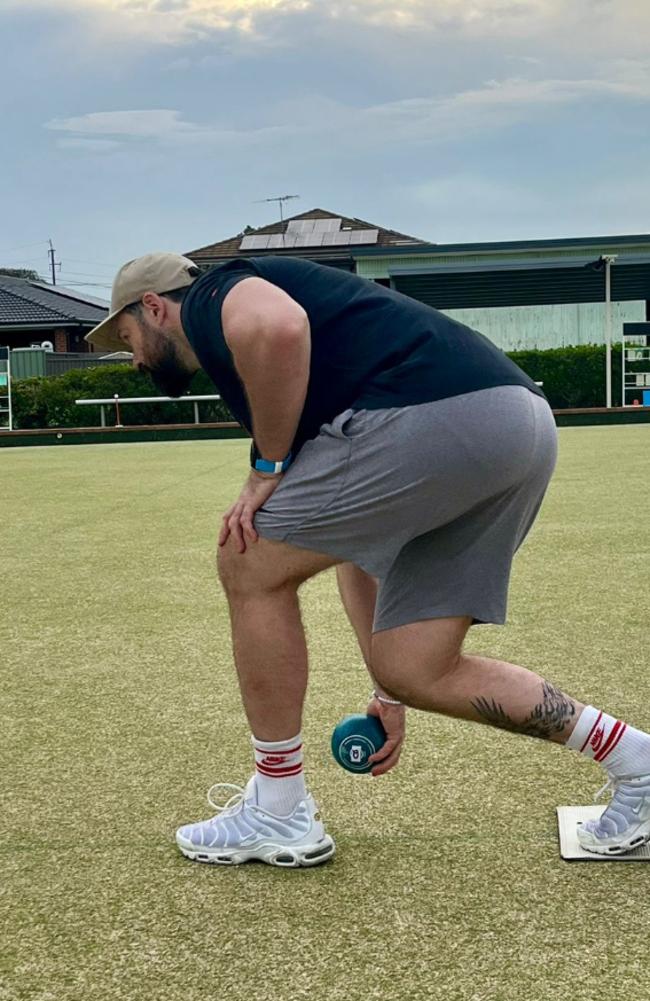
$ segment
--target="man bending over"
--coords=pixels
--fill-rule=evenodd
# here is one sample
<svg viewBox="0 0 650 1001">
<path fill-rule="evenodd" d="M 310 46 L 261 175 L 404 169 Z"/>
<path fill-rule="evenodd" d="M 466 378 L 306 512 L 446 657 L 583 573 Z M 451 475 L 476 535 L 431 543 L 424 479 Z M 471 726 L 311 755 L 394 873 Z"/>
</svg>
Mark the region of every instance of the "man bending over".
<svg viewBox="0 0 650 1001">
<path fill-rule="evenodd" d="M 210 819 L 180 827 L 176 842 L 187 857 L 201 861 L 233 864 L 256 858 L 275 865 L 315 865 L 331 857 L 335 850 L 304 782 L 301 725 L 307 678 L 307 652 L 296 592 L 305 580 L 336 564 L 340 593 L 376 689 L 367 711 L 380 717 L 387 733 L 386 745 L 373 756 L 373 775 L 383 775 L 397 764 L 404 738 L 405 706 L 471 720 L 561 744 L 597 761 L 607 770 L 614 796 L 601 818 L 578 828 L 581 847 L 602 854 L 624 853 L 650 840 L 650 736 L 593 707 L 583 705 L 524 667 L 464 653 L 463 642 L 472 623 L 504 623 L 511 562 L 537 515 L 556 462 L 556 431 L 552 413 L 539 387 L 485 337 L 428 306 L 352 274 L 299 259 L 269 256 L 235 260 L 201 275 L 191 261 L 176 254 L 151 254 L 126 264 L 115 278 L 110 316 L 86 337 L 102 349 L 130 348 L 135 366 L 149 373 L 163 394 L 181 396 L 200 367 L 211 377 L 234 415 L 252 435 L 251 469 L 240 495 L 224 516 L 219 539 L 219 573 L 230 607 L 234 656 L 255 755 L 254 776 Z"/>
</svg>

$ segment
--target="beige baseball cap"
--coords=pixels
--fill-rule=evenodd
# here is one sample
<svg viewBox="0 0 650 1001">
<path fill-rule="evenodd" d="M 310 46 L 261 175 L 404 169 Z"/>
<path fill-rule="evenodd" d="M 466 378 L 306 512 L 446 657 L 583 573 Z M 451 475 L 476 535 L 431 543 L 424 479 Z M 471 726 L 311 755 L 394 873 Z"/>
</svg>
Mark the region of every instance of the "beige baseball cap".
<svg viewBox="0 0 650 1001">
<path fill-rule="evenodd" d="M 124 350 L 125 344 L 119 337 L 117 331 L 117 319 L 120 313 L 125 307 L 141 300 L 146 292 L 166 293 L 192 284 L 200 272 L 192 260 L 176 253 L 157 252 L 145 255 L 128 262 L 118 271 L 112 286 L 111 306 L 109 314 L 103 321 L 85 336 L 85 340 L 99 348 L 113 351 Z"/>
</svg>

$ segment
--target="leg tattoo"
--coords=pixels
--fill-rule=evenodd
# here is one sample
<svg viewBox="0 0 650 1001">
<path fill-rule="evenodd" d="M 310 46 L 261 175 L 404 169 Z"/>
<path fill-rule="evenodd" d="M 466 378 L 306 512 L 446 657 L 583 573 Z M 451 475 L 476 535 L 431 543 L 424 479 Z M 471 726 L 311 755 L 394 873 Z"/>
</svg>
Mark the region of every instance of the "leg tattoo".
<svg viewBox="0 0 650 1001">
<path fill-rule="evenodd" d="M 536 704 L 528 716 L 521 722 L 517 723 L 508 715 L 500 703 L 480 697 L 471 702 L 472 706 L 488 724 L 517 733 L 547 739 L 553 734 L 562 732 L 576 714 L 576 706 L 572 700 L 548 682 L 542 682 L 542 701 Z"/>
</svg>

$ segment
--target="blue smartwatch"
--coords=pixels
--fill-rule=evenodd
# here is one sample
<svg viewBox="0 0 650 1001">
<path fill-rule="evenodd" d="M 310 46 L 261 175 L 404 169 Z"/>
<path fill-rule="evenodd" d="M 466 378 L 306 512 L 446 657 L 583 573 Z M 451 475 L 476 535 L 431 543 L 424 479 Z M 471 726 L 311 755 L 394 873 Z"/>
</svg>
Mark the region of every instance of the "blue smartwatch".
<svg viewBox="0 0 650 1001">
<path fill-rule="evenodd" d="M 290 452 L 284 460 L 278 461 L 267 460 L 261 456 L 254 444 L 251 449 L 251 465 L 256 471 L 271 474 L 277 474 L 285 472 L 291 462 L 292 456 Z"/>
</svg>

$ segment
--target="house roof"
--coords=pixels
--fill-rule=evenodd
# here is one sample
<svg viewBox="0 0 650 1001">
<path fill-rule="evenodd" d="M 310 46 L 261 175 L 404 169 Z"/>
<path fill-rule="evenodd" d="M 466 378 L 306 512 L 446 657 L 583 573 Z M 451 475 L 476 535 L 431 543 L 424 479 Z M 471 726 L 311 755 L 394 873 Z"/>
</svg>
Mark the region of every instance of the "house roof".
<svg viewBox="0 0 650 1001">
<path fill-rule="evenodd" d="M 251 250 L 240 250 L 240 245 L 244 236 L 281 234 L 287 231 L 288 224 L 295 221 L 311 219 L 341 219 L 341 228 L 356 231 L 377 230 L 377 237 L 373 247 L 392 247 L 410 245 L 425 245 L 423 240 L 353 217 L 347 217 L 319 208 L 315 208 L 280 221 L 255 229 L 249 229 L 230 238 L 188 252 L 184 255 L 194 260 L 197 264 L 211 262 L 217 259 L 229 259 L 250 256 Z M 350 246 L 300 247 L 301 256 L 317 257 L 328 256 L 350 256 Z M 269 251 L 261 250 L 252 251 L 257 256 L 267 253 L 280 254 L 284 253 L 295 254 L 295 250 L 289 247 L 285 252 L 280 247 Z"/>
<path fill-rule="evenodd" d="M 650 242 L 650 234 L 623 235 L 544 239 L 532 240 L 445 244 L 422 244 L 418 246 L 406 246 L 399 249 L 399 254 L 407 254 L 416 253 L 446 256 L 455 255 L 502 253 L 507 251 L 526 252 L 557 250 L 559 251 L 586 248 L 617 248 L 647 246 Z M 383 249 L 375 247 L 355 248 L 355 256 L 381 256 Z"/>
<path fill-rule="evenodd" d="M 0 326 L 24 326 L 49 324 L 53 327 L 92 326 L 104 319 L 108 311 L 108 304 L 94 297 L 83 297 L 79 293 L 60 286 L 48 286 L 41 283 L 10 276 L 0 275 Z"/>
</svg>

